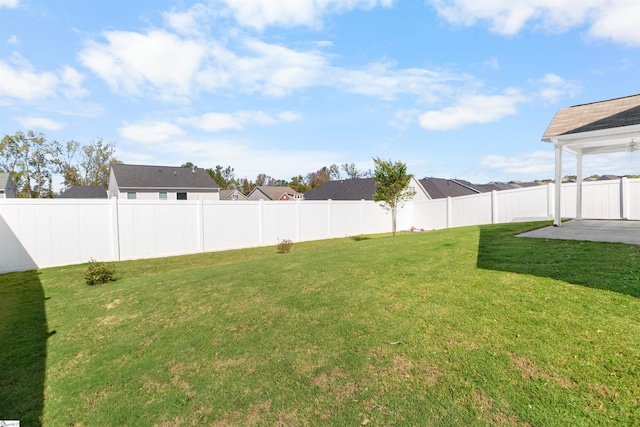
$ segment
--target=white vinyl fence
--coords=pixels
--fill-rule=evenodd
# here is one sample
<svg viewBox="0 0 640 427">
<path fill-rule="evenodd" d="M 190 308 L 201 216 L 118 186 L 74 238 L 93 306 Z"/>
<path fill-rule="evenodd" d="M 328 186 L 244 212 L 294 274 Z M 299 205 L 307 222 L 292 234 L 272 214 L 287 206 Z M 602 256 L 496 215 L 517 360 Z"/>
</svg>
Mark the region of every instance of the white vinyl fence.
<svg viewBox="0 0 640 427">
<path fill-rule="evenodd" d="M 112 261 L 148 258 L 278 244 L 278 240 L 289 239 L 295 242 L 386 232 L 391 230 L 391 215 L 377 203 L 370 201 L 307 201 L 285 202 L 259 201 L 190 201 L 148 200 L 0 199 L 0 273 L 83 263 L 89 260 Z M 552 218 L 554 198 L 554 185 L 542 186 L 406 204 L 398 214 L 398 230 L 405 230 L 414 227 L 427 230 L 474 225 Z M 583 187 L 583 219 L 627 219 L 640 220 L 640 179 L 624 179 L 612 181 L 584 182 Z M 575 217 L 576 184 L 564 184 L 563 189 L 563 217 Z"/>
</svg>

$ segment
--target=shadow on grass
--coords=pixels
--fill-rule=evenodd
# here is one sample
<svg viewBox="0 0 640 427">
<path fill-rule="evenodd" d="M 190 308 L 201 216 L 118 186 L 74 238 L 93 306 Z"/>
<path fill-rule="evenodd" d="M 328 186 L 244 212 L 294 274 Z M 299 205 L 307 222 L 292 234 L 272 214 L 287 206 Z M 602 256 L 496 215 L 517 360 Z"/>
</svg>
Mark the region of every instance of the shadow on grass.
<svg viewBox="0 0 640 427">
<path fill-rule="evenodd" d="M 515 235 L 550 224 L 532 223 L 509 224 L 481 226 L 477 262 L 478 268 L 519 273 L 551 278 L 578 285 L 622 293 L 640 298 L 640 247 L 628 244 L 516 237 Z"/>
<path fill-rule="evenodd" d="M 45 308 L 45 299 L 43 289 L 37 271 L 32 271 L 0 275 L 0 299 L 2 303 L 0 317 L 0 383 L 0 420 L 20 420 L 22 426 L 41 426 L 41 416 L 43 411 L 46 347 L 48 335 Z"/>
<path fill-rule="evenodd" d="M 356 236 L 353 236 L 350 238 L 354 241 L 360 241 L 369 240 L 372 238 L 365 236 L 360 235 Z"/>
</svg>

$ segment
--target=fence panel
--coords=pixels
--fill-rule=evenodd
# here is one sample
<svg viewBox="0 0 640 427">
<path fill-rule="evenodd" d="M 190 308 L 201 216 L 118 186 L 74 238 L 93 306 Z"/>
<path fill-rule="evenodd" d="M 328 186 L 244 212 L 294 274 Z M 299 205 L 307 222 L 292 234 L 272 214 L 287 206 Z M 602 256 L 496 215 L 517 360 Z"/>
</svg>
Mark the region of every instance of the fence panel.
<svg viewBox="0 0 640 427">
<path fill-rule="evenodd" d="M 0 199 L 0 273 L 82 263 L 91 258 L 102 261 L 147 258 L 275 244 L 282 239 L 304 241 L 363 234 L 389 232 L 391 228 L 391 214 L 374 201 L 305 201 L 297 202 L 249 201 L 160 201 L 128 200 Z M 549 218 L 553 210 L 555 186 L 551 185 L 460 197 L 407 203 L 398 213 L 398 231 L 413 226 L 427 230 L 510 221 L 519 218 Z M 583 182 L 583 219 L 618 219 L 624 216 L 632 220 L 640 220 L 640 179 Z M 576 183 L 567 183 L 562 186 L 562 217 L 571 218 L 576 216 Z"/>
<path fill-rule="evenodd" d="M 497 223 L 511 222 L 515 220 L 527 218 L 549 219 L 550 210 L 548 209 L 549 193 L 550 189 L 546 184 L 541 186 L 499 191 L 495 193 L 497 207 L 497 211 L 494 215 L 495 221 Z"/>
<path fill-rule="evenodd" d="M 172 201 L 118 200 L 120 256 L 121 260 L 170 256 L 199 252 L 198 223 L 198 201 Z"/>
<path fill-rule="evenodd" d="M 451 207 L 451 211 L 450 216 L 451 220 L 450 227 L 458 227 L 471 225 L 492 224 L 492 198 L 491 193 L 482 193 L 477 195 L 457 197 L 450 199 Z"/>
<path fill-rule="evenodd" d="M 447 228 L 447 199 L 436 199 L 424 202 L 415 202 L 411 205 L 413 210 L 414 210 L 413 215 L 415 226 L 420 229 L 429 230 L 442 229 Z"/>
<path fill-rule="evenodd" d="M 262 234 L 261 245 L 274 245 L 283 239 L 296 240 L 297 234 L 297 227 L 298 223 L 296 202 L 268 201 L 263 201 L 261 206 L 262 208 Z"/>
<path fill-rule="evenodd" d="M 596 181 L 583 183 L 582 196 L 582 217 L 585 219 L 621 219 L 621 180 L 611 180 L 609 181 Z"/>
<path fill-rule="evenodd" d="M 260 222 L 260 202 L 234 201 L 203 201 L 203 248 L 205 252 L 261 246 Z"/>
<path fill-rule="evenodd" d="M 1 249 L 0 272 L 19 271 L 39 267 L 61 266 L 86 262 L 92 258 L 98 260 L 110 260 L 112 256 L 111 223 L 110 204 L 108 200 L 85 201 L 45 199 L 4 199 L 0 205 L 0 245 Z"/>
</svg>

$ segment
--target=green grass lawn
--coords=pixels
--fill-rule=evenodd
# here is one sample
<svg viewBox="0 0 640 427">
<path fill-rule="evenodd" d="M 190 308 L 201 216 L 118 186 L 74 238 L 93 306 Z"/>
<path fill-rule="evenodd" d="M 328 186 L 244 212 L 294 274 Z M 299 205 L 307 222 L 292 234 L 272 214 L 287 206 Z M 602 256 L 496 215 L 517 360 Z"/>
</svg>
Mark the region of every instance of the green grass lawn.
<svg viewBox="0 0 640 427">
<path fill-rule="evenodd" d="M 632 245 L 520 238 L 513 235 L 543 225 L 536 223 L 473 227 L 389 236 L 380 235 L 295 244 L 292 253 L 279 255 L 273 247 L 117 263 L 117 282 L 91 287 L 84 285 L 84 265 L 0 275 L 1 318 L 0 323 L 0 419 L 21 419 L 23 426 L 299 426 L 310 425 L 549 426 L 640 425 L 640 247 Z"/>
</svg>

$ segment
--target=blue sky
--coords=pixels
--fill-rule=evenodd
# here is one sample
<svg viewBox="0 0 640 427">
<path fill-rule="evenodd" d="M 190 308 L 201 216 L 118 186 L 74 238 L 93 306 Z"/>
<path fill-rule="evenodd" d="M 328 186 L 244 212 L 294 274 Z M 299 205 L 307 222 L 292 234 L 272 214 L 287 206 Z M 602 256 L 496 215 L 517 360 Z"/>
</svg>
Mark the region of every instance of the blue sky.
<svg viewBox="0 0 640 427">
<path fill-rule="evenodd" d="M 65 0 L 0 0 L 0 124 L 3 135 L 31 129 L 59 141 L 75 140 L 83 144 L 97 138 L 116 143 L 118 159 L 131 164 L 177 165 L 190 161 L 202 167 L 233 166 L 237 176 L 253 179 L 260 172 L 282 180 L 333 164 L 354 163 L 362 170 L 373 168 L 372 157 L 404 161 L 413 175 L 466 179 L 476 183 L 553 178 L 554 148 L 540 138 L 558 108 L 640 93 L 640 4 L 635 0 L 225 0 L 199 1 L 138 0 L 128 2 Z M 640 152 L 584 157 L 584 174 L 640 174 Z M 563 173 L 575 173 L 575 157 L 566 154 Z"/>
</svg>

